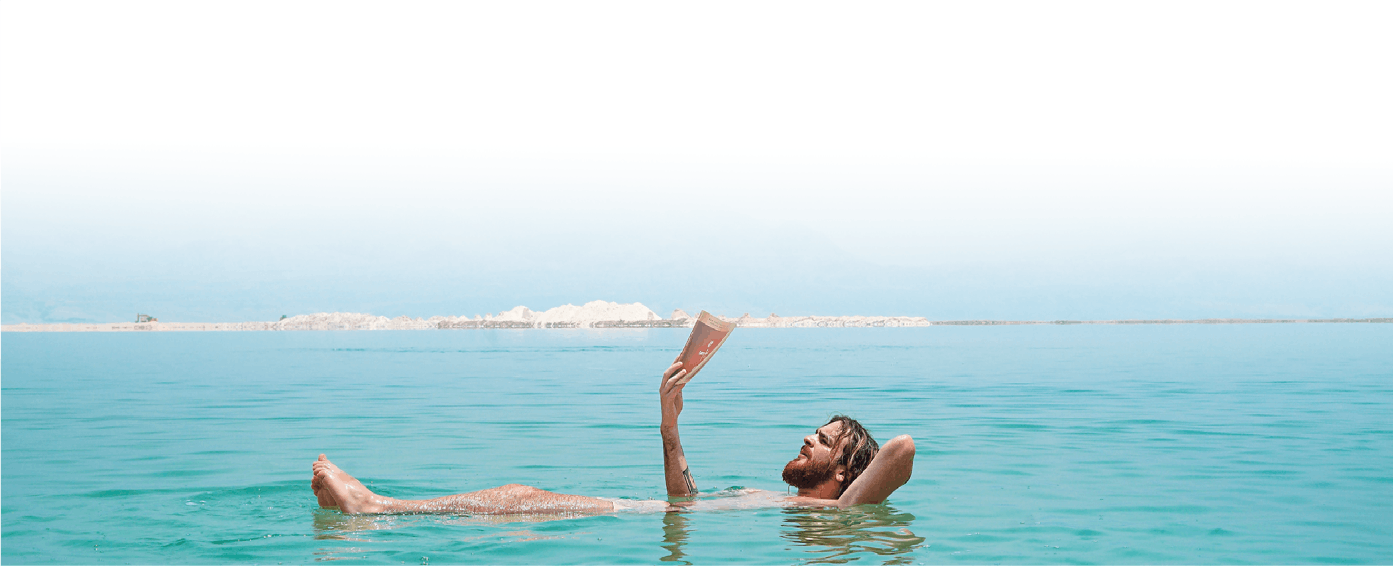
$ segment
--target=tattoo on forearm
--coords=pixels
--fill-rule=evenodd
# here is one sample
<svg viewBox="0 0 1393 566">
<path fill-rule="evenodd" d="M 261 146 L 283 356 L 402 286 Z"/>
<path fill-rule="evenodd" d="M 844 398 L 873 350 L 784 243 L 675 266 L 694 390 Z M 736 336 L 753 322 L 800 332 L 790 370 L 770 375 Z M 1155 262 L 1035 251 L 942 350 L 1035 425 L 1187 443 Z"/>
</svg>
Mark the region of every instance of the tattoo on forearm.
<svg viewBox="0 0 1393 566">
<path fill-rule="evenodd" d="M 689 493 L 694 494 L 699 493 L 692 478 L 689 472 L 689 468 L 684 468 L 682 474 L 686 484 Z"/>
</svg>

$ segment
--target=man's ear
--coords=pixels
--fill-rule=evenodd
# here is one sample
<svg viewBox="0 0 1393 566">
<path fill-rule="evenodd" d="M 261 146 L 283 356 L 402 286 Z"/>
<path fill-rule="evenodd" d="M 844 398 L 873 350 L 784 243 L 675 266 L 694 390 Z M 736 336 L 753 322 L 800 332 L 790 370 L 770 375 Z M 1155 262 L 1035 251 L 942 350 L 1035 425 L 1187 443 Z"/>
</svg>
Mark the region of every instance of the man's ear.
<svg viewBox="0 0 1393 566">
<path fill-rule="evenodd" d="M 837 466 L 835 474 L 835 479 L 840 483 L 845 483 L 846 473 L 846 468 L 843 466 Z"/>
</svg>

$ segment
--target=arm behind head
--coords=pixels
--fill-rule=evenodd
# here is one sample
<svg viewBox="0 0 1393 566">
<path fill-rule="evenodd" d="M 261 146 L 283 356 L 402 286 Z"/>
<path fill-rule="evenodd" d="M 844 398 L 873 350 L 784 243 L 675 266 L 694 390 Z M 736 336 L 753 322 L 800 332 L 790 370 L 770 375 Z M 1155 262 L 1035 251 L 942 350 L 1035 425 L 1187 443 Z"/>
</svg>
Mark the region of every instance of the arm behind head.
<svg viewBox="0 0 1393 566">
<path fill-rule="evenodd" d="M 911 476 L 915 451 L 913 439 L 908 435 L 902 435 L 892 439 L 882 446 L 868 467 L 845 491 L 837 500 L 837 506 L 845 507 L 867 503 L 881 503 L 898 488 L 906 483 Z"/>
</svg>

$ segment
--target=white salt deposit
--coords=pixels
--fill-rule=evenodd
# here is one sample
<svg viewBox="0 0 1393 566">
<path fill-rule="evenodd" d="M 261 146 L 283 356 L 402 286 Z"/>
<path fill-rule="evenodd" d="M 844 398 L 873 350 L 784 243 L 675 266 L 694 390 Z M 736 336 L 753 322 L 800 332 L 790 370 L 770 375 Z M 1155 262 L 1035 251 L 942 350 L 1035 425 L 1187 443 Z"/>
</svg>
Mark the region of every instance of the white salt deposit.
<svg viewBox="0 0 1393 566">
<path fill-rule="evenodd" d="M 569 327 L 592 327 L 598 322 L 628 322 L 661 320 L 661 317 L 640 303 L 623 304 L 596 300 L 579 307 L 571 304 L 555 307 L 543 312 L 536 312 L 522 305 L 495 315 L 486 315 L 482 320 L 497 323 L 524 323 L 538 328 L 555 327 L 559 324 Z"/>
</svg>

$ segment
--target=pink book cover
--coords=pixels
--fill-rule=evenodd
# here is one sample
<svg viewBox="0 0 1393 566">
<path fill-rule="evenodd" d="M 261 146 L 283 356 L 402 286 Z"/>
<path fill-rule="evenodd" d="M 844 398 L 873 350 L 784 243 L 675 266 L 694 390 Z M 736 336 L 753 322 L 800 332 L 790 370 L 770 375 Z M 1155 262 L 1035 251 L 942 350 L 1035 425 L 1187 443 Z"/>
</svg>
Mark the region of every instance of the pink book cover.
<svg viewBox="0 0 1393 566">
<path fill-rule="evenodd" d="M 723 321 L 703 310 L 698 316 L 684 348 L 675 361 L 683 362 L 682 368 L 687 370 L 687 374 L 682 378 L 681 383 L 685 383 L 691 380 L 697 373 L 714 355 L 730 334 L 736 327 L 736 323 Z"/>
</svg>

